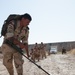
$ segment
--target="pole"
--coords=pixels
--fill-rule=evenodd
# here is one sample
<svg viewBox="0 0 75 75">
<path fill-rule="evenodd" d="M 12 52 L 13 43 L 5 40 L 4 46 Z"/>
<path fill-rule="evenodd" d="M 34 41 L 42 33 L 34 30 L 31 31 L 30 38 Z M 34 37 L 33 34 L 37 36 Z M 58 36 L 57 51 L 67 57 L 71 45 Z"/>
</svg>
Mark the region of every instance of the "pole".
<svg viewBox="0 0 75 75">
<path fill-rule="evenodd" d="M 34 64 L 43 71 L 47 74 L 50 75 L 47 71 L 46 71 L 40 66 L 30 59 L 26 56 L 24 55 L 23 50 L 22 50 L 14 44 L 13 43 L 12 41 L 8 40 L 5 41 L 6 43 L 7 44 L 16 50 L 22 55 Z"/>
</svg>

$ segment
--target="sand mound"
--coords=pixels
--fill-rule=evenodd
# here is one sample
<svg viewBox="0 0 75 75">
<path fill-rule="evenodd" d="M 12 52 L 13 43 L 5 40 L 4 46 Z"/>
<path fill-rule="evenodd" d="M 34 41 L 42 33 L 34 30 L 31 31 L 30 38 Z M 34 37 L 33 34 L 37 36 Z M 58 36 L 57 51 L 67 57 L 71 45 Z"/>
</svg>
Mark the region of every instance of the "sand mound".
<svg viewBox="0 0 75 75">
<path fill-rule="evenodd" d="M 70 53 L 75 55 L 75 49 L 71 49 L 73 50 L 70 50 Z"/>
</svg>

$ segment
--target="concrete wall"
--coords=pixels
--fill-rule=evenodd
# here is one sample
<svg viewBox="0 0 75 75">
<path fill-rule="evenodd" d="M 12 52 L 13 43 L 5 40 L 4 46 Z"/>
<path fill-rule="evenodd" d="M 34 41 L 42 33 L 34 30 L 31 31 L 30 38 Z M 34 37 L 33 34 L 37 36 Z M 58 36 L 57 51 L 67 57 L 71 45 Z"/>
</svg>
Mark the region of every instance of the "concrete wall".
<svg viewBox="0 0 75 75">
<path fill-rule="evenodd" d="M 56 43 L 58 42 L 54 43 L 43 43 L 46 44 L 46 50 L 50 50 L 50 47 L 53 46 L 57 46 L 57 50 L 60 51 L 61 51 L 63 47 L 67 50 L 69 51 L 70 50 L 74 48 L 75 48 L 75 41 L 70 41 L 72 42 L 60 42 Z M 30 44 L 29 46 L 29 50 L 32 50 L 30 49 L 34 47 L 34 44 Z M 1 52 L 1 46 L 0 48 L 0 54 Z M 39 45 L 40 45 L 40 44 L 39 43 Z"/>
<path fill-rule="evenodd" d="M 58 51 L 61 51 L 63 47 L 68 51 L 74 48 L 75 48 L 75 41 L 70 41 L 72 42 L 62 42 L 50 43 L 43 43 L 46 44 L 46 50 L 50 50 L 50 47 L 53 46 L 57 46 Z M 32 45 L 29 45 L 29 50 L 34 47 L 34 44 L 30 44 Z M 40 45 L 40 44 L 39 43 L 39 45 Z"/>
</svg>

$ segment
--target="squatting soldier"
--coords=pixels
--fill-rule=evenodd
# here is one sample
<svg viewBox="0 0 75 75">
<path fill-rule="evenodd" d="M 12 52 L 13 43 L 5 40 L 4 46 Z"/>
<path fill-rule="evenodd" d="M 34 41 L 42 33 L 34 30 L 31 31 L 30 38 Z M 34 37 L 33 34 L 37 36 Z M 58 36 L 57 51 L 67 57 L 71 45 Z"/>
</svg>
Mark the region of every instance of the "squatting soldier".
<svg viewBox="0 0 75 75">
<path fill-rule="evenodd" d="M 29 31 L 29 27 L 28 26 L 30 22 L 32 19 L 30 15 L 26 13 L 26 14 L 20 16 L 19 19 L 16 24 L 17 24 L 16 29 L 14 29 L 14 21 L 11 21 L 8 26 L 7 28 L 7 32 L 5 36 L 4 35 L 4 39 L 2 47 L 3 59 L 3 63 L 7 69 L 9 73 L 9 75 L 14 75 L 13 64 L 13 60 L 14 58 L 14 62 L 17 72 L 18 75 L 23 75 L 23 62 L 24 62 L 22 58 L 22 55 L 17 51 L 5 43 L 5 40 L 11 38 L 12 37 L 16 38 L 19 42 L 20 41 L 24 44 L 28 44 L 28 39 Z M 28 56 L 29 58 L 29 55 Z"/>
<path fill-rule="evenodd" d="M 31 60 L 35 61 L 34 58 L 34 49 L 32 47 L 30 54 Z"/>
</svg>

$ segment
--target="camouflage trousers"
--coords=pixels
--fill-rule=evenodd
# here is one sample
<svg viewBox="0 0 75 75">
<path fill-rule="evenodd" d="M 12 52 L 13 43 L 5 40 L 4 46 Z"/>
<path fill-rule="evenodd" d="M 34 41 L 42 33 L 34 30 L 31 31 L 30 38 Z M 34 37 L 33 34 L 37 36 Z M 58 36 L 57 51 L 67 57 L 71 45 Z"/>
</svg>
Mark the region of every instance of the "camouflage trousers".
<svg viewBox="0 0 75 75">
<path fill-rule="evenodd" d="M 14 66 L 15 64 L 15 67 L 17 71 L 18 75 L 23 75 L 23 64 L 24 60 L 22 59 L 22 55 L 18 52 L 12 48 L 5 44 L 2 45 L 3 61 L 3 64 L 7 69 L 9 73 L 9 75 L 14 75 Z M 14 62 L 14 64 L 12 63 Z"/>
<path fill-rule="evenodd" d="M 43 49 L 40 50 L 40 55 L 43 60 L 44 56 L 46 59 L 46 51 Z"/>
</svg>

